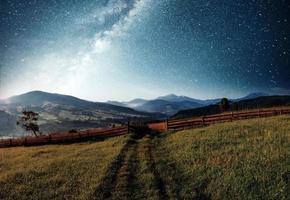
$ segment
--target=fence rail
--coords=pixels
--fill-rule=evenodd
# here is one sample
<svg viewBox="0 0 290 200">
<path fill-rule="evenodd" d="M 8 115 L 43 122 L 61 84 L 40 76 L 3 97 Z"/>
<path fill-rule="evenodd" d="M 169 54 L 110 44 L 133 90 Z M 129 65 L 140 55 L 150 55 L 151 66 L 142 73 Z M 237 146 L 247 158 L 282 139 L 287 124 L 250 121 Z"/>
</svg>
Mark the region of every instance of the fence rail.
<svg viewBox="0 0 290 200">
<path fill-rule="evenodd" d="M 123 135 L 127 134 L 129 131 L 129 126 L 119 126 L 121 127 L 111 128 L 99 128 L 80 131 L 72 133 L 68 132 L 60 133 L 54 133 L 46 135 L 42 135 L 37 137 L 30 136 L 11 139 L 8 139 L 0 140 L 0 148 L 8 147 L 25 146 L 32 146 L 50 144 L 54 144 L 70 142 L 76 142 L 84 140 L 87 140 L 95 138 L 99 139 L 100 138 L 104 138 L 116 136 Z"/>
<path fill-rule="evenodd" d="M 279 109 L 274 109 L 252 110 L 239 112 L 235 112 L 205 116 L 197 118 L 178 119 L 162 121 L 162 122 L 148 124 L 150 129 L 161 131 L 178 130 L 183 129 L 199 127 L 212 124 L 237 120 L 253 118 L 264 117 L 268 117 L 278 115 L 286 114 L 290 114 L 290 108 L 283 108 Z"/>
<path fill-rule="evenodd" d="M 74 132 L 72 133 L 68 132 L 60 133 L 52 133 L 47 135 L 43 135 L 36 137 L 31 136 L 9 139 L 0 140 L 0 148 L 8 147 L 25 146 L 32 146 L 50 144 L 56 144 L 70 142 L 77 142 L 91 139 L 95 138 L 97 139 L 123 135 L 127 134 L 131 131 L 135 132 L 139 130 L 143 130 L 145 126 L 153 130 L 161 131 L 176 130 L 199 127 L 212 124 L 231 121 L 245 119 L 261 117 L 266 117 L 285 114 L 290 114 L 290 108 L 283 108 L 281 109 L 273 109 L 255 110 L 239 112 L 234 112 L 222 114 L 213 115 L 205 116 L 197 118 L 193 118 L 173 120 L 167 120 L 155 123 L 151 123 L 147 124 L 141 123 L 140 124 L 136 123 L 128 124 L 123 126 L 112 128 L 98 128 Z"/>
</svg>

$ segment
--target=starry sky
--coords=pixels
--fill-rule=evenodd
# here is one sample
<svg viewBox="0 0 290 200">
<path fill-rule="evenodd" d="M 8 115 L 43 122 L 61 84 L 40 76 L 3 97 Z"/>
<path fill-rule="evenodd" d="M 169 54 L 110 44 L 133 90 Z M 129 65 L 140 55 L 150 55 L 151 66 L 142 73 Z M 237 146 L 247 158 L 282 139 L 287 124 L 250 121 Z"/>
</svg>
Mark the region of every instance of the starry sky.
<svg viewBox="0 0 290 200">
<path fill-rule="evenodd" d="M 139 97 L 151 98 L 171 93 L 203 99 L 221 97 L 235 98 L 254 92 L 264 92 L 274 94 L 290 94 L 290 21 L 289 16 L 290 4 L 283 0 L 153 0 L 1 0 L 0 16 L 0 99 L 33 90 L 40 90 L 71 95 L 95 101 L 118 100 L 127 100 Z"/>
</svg>

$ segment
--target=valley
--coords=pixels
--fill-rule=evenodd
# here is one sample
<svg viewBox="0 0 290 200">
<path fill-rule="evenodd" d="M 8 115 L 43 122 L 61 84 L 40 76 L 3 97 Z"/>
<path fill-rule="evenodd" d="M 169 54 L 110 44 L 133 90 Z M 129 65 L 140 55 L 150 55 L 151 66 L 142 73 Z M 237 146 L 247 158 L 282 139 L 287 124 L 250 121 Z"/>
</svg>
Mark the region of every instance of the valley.
<svg viewBox="0 0 290 200">
<path fill-rule="evenodd" d="M 50 93 L 39 91 L 34 91 L 20 95 L 11 97 L 0 101 L 0 137 L 14 137 L 28 135 L 22 128 L 16 125 L 18 119 L 22 111 L 27 110 L 31 110 L 39 114 L 39 120 L 38 122 L 41 132 L 45 133 L 62 132 L 72 130 L 81 130 L 100 127 L 107 127 L 113 124 L 116 125 L 126 124 L 129 120 L 146 121 L 163 120 L 167 118 L 179 119 L 182 118 L 195 117 L 213 114 L 219 114 L 221 111 L 219 105 L 220 99 L 201 100 L 183 96 L 178 96 L 173 94 L 156 98 L 152 100 L 136 99 L 126 102 L 106 102 L 106 103 L 86 101 L 72 96 Z M 261 108 L 280 106 L 290 106 L 290 96 L 260 96 L 267 94 L 261 93 L 253 93 L 241 98 L 229 100 L 233 111 L 246 109 Z"/>
</svg>

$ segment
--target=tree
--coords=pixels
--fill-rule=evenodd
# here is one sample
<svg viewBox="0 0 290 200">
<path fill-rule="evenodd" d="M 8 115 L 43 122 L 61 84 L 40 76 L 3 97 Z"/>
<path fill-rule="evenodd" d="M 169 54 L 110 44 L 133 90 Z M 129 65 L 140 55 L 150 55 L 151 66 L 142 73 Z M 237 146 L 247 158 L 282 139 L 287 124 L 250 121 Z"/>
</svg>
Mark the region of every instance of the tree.
<svg viewBox="0 0 290 200">
<path fill-rule="evenodd" d="M 35 136 L 41 135 L 41 132 L 39 131 L 39 127 L 37 123 L 39 114 L 32 111 L 24 111 L 23 110 L 22 115 L 17 122 L 17 125 L 19 125 L 27 131 L 32 131 Z"/>
<path fill-rule="evenodd" d="M 228 110 L 230 107 L 229 100 L 226 98 L 222 98 L 220 102 L 220 109 L 222 112 Z"/>
</svg>

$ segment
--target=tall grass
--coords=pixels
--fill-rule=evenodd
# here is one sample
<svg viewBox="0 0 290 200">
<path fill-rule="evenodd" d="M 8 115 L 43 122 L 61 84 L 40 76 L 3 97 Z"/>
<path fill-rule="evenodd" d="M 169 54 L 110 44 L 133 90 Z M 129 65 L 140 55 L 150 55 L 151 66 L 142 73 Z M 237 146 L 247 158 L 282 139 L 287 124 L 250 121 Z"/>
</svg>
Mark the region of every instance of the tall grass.
<svg viewBox="0 0 290 200">
<path fill-rule="evenodd" d="M 24 148 L 24 147 L 0 149 L 0 199 L 137 199 L 289 199 L 290 195 L 290 116 L 278 116 L 280 117 L 252 119 L 213 125 L 207 127 L 176 132 L 162 133 L 158 135 L 152 133 L 148 130 L 136 135 L 117 137 L 98 142 L 90 142 L 67 145 L 53 145 Z"/>
<path fill-rule="evenodd" d="M 157 149 L 156 153 L 158 156 L 157 166 L 162 178 L 167 186 L 166 189 L 172 198 L 190 199 L 194 198 L 215 199 L 290 199 L 290 116 L 281 116 L 279 117 L 254 119 L 214 125 L 208 127 L 172 133 L 168 133 L 154 142 Z"/>
<path fill-rule="evenodd" d="M 114 160 L 126 142 L 126 137 L 117 137 L 98 142 L 89 142 L 77 144 L 63 145 L 51 145 L 27 148 L 23 147 L 14 148 L 0 149 L 0 199 L 86 199 L 93 194 L 113 160 Z"/>
</svg>

